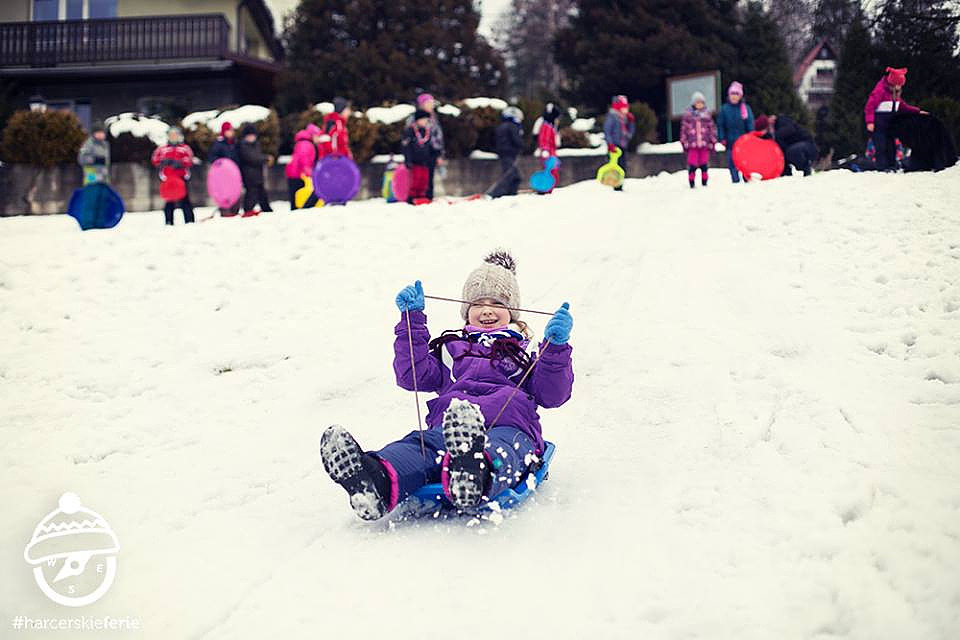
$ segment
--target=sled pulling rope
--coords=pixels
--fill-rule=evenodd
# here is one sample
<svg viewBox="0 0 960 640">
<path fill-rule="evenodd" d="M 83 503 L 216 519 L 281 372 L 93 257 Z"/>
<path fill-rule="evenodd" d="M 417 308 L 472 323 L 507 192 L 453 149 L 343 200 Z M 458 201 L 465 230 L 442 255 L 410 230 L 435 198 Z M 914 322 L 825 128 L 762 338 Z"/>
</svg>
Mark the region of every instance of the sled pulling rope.
<svg viewBox="0 0 960 640">
<path fill-rule="evenodd" d="M 423 425 L 419 401 L 417 378 L 415 359 L 412 340 L 412 332 L 410 318 L 410 311 L 408 306 L 405 311 L 405 315 L 408 335 L 408 340 L 413 379 L 418 425 L 421 452 L 424 459 L 426 458 L 423 432 Z"/>
<path fill-rule="evenodd" d="M 514 389 L 503 405 L 491 424 L 491 429 L 496 426 L 498 421 L 510 403 L 522 386 L 539 361 L 541 356 L 546 350 L 550 343 L 549 338 L 545 338 L 545 341 L 543 349 L 538 351 L 536 357 L 519 381 Z"/>
<path fill-rule="evenodd" d="M 405 313 L 415 398 L 418 421 L 418 427 L 422 454 L 425 458 L 425 446 L 423 436 L 423 427 L 420 407 L 415 360 L 412 339 L 412 333 L 409 307 L 406 307 Z M 490 428 L 494 428 L 506 409 L 534 369 L 545 351 L 551 343 L 549 338 L 545 338 L 544 347 L 537 354 L 530 366 L 520 379 L 492 422 Z M 530 313 L 553 316 L 555 314 L 534 310 L 497 305 L 502 308 Z M 468 301 L 457 299 L 434 296 L 424 295 L 423 298 L 443 301 L 472 304 Z"/>
<path fill-rule="evenodd" d="M 498 305 L 490 305 L 500 308 L 548 316 L 553 316 L 553 313 L 541 311 L 508 306 L 496 304 Z M 469 304 L 473 304 L 472 302 L 464 300 L 436 296 L 424 295 L 424 298 L 428 299 L 451 302 Z"/>
</svg>

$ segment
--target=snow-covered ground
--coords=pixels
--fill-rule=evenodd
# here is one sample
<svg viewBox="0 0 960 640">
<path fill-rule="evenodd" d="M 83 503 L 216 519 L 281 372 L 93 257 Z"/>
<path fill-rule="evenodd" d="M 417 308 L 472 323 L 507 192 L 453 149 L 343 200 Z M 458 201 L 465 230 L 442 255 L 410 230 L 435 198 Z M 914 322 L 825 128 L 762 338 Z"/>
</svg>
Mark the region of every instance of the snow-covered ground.
<svg viewBox="0 0 960 640">
<path fill-rule="evenodd" d="M 0 611 L 5 637 L 53 637 L 11 630 L 8 619 L 23 616 L 111 615 L 140 617 L 144 630 L 134 633 L 56 632 L 56 637 L 214 638 L 618 638 L 955 640 L 960 633 L 960 168 L 938 174 L 886 175 L 837 172 L 743 186 L 715 170 L 710 188 L 690 191 L 682 173 L 628 181 L 622 195 L 591 182 L 560 189 L 552 195 L 416 207 L 371 201 L 341 207 L 165 228 L 160 213 L 128 215 L 116 230 L 81 233 L 66 216 L 0 219 L 0 499 L 5 516 L 0 535 Z M 571 302 L 576 383 L 570 403 L 542 413 L 546 436 L 559 445 L 551 475 L 534 502 L 507 514 L 504 522 L 453 520 L 361 523 L 317 462 L 317 440 L 327 424 L 341 423 L 372 449 L 416 426 L 413 396 L 395 386 L 391 365 L 396 290 L 420 277 L 428 294 L 455 297 L 484 252 L 500 244 L 514 250 L 524 306 L 547 310 Z M 22 554 L 35 526 L 68 490 L 112 524 L 121 545 L 116 582 L 101 600 L 78 611 L 51 603 L 39 591 Z M 459 327 L 458 305 L 428 302 L 431 331 Z M 544 319 L 526 316 L 538 332 Z"/>
</svg>

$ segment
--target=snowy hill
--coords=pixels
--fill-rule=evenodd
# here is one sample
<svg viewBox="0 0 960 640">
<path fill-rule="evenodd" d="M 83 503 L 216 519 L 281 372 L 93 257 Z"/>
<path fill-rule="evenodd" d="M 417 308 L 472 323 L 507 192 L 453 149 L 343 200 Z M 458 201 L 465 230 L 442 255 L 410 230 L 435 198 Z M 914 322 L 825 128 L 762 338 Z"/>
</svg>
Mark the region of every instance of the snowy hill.
<svg viewBox="0 0 960 640">
<path fill-rule="evenodd" d="M 539 196 L 416 208 L 370 201 L 343 207 L 164 228 L 161 213 L 131 214 L 113 231 L 81 233 L 67 216 L 0 219 L 0 499 L 6 515 L 0 534 L 0 617 L 105 615 L 139 617 L 143 631 L 104 635 L 119 638 L 438 638 L 445 637 L 951 640 L 960 631 L 960 168 L 933 175 L 826 174 L 743 186 L 715 170 L 711 187 L 690 192 L 681 174 L 629 181 L 622 195 L 587 182 Z M 574 317 L 574 396 L 565 407 L 542 412 L 545 436 L 559 445 L 551 476 L 535 500 L 500 523 L 454 520 L 364 523 L 355 518 L 342 491 L 327 479 L 317 459 L 317 439 L 326 425 L 345 424 L 366 447 L 376 448 L 416 426 L 413 396 L 395 386 L 391 364 L 396 291 L 420 277 L 428 294 L 454 297 L 484 252 L 500 244 L 514 251 L 524 306 L 551 311 L 568 300 Z M 74 491 L 113 526 L 121 546 L 116 584 L 99 602 L 79 610 L 55 605 L 40 593 L 22 553 L 36 524 L 64 491 Z M 427 301 L 432 334 L 458 326 L 458 305 Z M 7 630 L 2 637 L 49 637 L 48 633 Z M 525 317 L 539 333 L 543 318 Z"/>
</svg>

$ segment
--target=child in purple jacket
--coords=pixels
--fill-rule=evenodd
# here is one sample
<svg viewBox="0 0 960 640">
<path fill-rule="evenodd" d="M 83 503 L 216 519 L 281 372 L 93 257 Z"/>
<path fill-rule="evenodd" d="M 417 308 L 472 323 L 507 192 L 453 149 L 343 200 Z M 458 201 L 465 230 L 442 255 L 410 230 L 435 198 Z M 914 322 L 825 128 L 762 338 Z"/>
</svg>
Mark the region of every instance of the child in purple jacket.
<svg viewBox="0 0 960 640">
<path fill-rule="evenodd" d="M 526 326 L 519 318 L 519 294 L 513 257 L 505 251 L 494 251 L 468 277 L 463 289 L 461 313 L 467 325 L 460 331 L 446 331 L 432 341 L 426 325 L 425 304 L 421 282 L 403 289 L 395 299 L 402 316 L 395 328 L 394 369 L 398 385 L 407 390 L 415 389 L 439 394 L 428 402 L 427 429 L 422 433 L 426 454 L 421 453 L 420 432 L 416 430 L 377 451 L 364 451 L 348 431 L 337 425 L 329 427 L 321 437 L 320 454 L 327 474 L 347 491 L 353 510 L 364 520 L 380 519 L 421 486 L 440 482 L 449 501 L 459 508 L 470 508 L 521 482 L 545 449 L 536 407 L 552 408 L 562 405 L 571 397 L 573 376 L 569 337 L 573 322 L 566 303 L 548 321 L 538 360 Z M 520 391 L 513 393 L 526 373 Z"/>
<path fill-rule="evenodd" d="M 680 139 L 683 148 L 687 154 L 689 187 L 694 189 L 697 168 L 701 170 L 701 182 L 704 187 L 708 184 L 708 164 L 711 152 L 714 148 L 717 141 L 717 129 L 712 117 L 706 106 L 706 99 L 703 93 L 697 91 L 692 94 L 691 101 L 691 107 L 683 114 Z"/>
</svg>

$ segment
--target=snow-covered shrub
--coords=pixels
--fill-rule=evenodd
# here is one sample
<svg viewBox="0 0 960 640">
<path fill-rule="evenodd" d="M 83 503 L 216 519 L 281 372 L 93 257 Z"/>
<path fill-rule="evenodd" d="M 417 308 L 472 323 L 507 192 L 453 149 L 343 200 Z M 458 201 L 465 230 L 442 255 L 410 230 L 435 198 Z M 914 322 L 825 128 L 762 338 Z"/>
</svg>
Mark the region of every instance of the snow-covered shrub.
<svg viewBox="0 0 960 640">
<path fill-rule="evenodd" d="M 375 155 L 375 146 L 380 135 L 382 125 L 371 122 L 364 116 L 352 115 L 347 124 L 350 147 L 356 162 L 361 163 L 366 162 Z"/>
<path fill-rule="evenodd" d="M 24 110 L 15 112 L 8 121 L 4 131 L 2 150 L 2 157 L 6 162 L 31 164 L 48 168 L 64 162 L 75 162 L 79 149 L 86 137 L 80 122 L 73 113 L 63 110 L 49 110 L 45 112 L 37 112 Z"/>
<path fill-rule="evenodd" d="M 466 108 L 462 108 L 458 116 L 449 115 L 449 111 L 439 111 L 440 124 L 444 132 L 445 154 L 448 158 L 467 157 L 476 147 L 478 136 L 475 120 L 475 114 L 473 110 Z"/>
<path fill-rule="evenodd" d="M 586 132 L 577 130 L 571 127 L 562 127 L 559 132 L 561 137 L 561 146 L 564 148 L 587 148 L 591 147 L 590 140 Z"/>
<path fill-rule="evenodd" d="M 495 131 L 501 120 L 500 116 L 502 109 L 497 109 L 487 106 L 473 110 L 474 128 L 476 132 L 477 140 L 473 148 L 483 151 L 495 152 Z"/>
<path fill-rule="evenodd" d="M 636 134 L 630 145 L 630 150 L 635 149 L 638 144 L 642 142 L 656 142 L 657 138 L 656 132 L 657 124 L 657 118 L 655 113 L 649 105 L 641 101 L 637 101 L 630 104 L 630 111 L 634 116 L 636 120 Z"/>
<path fill-rule="evenodd" d="M 226 106 L 219 109 L 196 112 L 189 114 L 183 118 L 181 125 L 184 130 L 186 141 L 198 156 L 204 159 L 210 147 L 219 135 L 223 122 L 229 122 L 237 131 L 237 136 L 245 124 L 254 124 L 257 131 L 260 149 L 269 155 L 277 155 L 280 145 L 280 121 L 274 109 L 257 105 L 244 105 L 240 106 Z"/>
<path fill-rule="evenodd" d="M 149 117 L 137 113 L 127 112 L 105 118 L 104 123 L 106 127 L 111 151 L 111 162 L 133 162 L 148 163 L 155 148 L 166 143 L 168 124 L 159 118 Z"/>
</svg>

